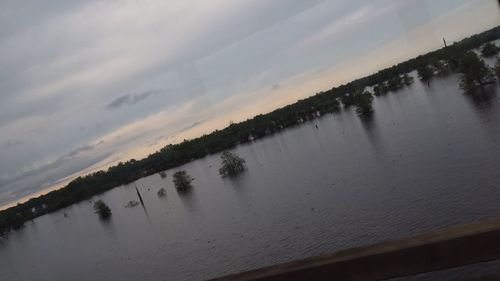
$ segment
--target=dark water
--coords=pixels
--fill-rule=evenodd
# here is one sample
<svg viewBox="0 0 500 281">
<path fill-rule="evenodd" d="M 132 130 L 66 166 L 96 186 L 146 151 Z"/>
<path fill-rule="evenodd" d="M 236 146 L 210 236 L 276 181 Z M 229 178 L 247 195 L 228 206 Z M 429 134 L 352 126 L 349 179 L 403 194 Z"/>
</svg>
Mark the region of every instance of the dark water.
<svg viewBox="0 0 500 281">
<path fill-rule="evenodd" d="M 351 110 L 328 116 L 234 150 L 247 161 L 248 170 L 235 180 L 221 179 L 218 174 L 219 154 L 183 166 L 195 179 L 191 193 L 181 195 L 174 189 L 171 177 L 174 171 L 168 171 L 166 180 L 155 175 L 136 181 L 147 207 L 124 208 L 129 200 L 138 200 L 133 186 L 120 187 L 100 196 L 113 210 L 112 220 L 101 222 L 94 213 L 90 202 L 83 202 L 62 211 L 41 217 L 0 244 L 0 280 L 200 280 L 369 243 L 411 235 L 424 231 L 465 222 L 500 216 L 500 90 L 496 88 L 474 97 L 461 94 L 456 77 L 433 81 L 431 89 L 417 82 L 405 90 L 374 99 L 374 120 L 362 122 Z M 156 193 L 161 186 L 167 189 L 166 198 L 158 198 Z M 467 273 L 476 274 L 478 269 L 472 268 Z"/>
</svg>

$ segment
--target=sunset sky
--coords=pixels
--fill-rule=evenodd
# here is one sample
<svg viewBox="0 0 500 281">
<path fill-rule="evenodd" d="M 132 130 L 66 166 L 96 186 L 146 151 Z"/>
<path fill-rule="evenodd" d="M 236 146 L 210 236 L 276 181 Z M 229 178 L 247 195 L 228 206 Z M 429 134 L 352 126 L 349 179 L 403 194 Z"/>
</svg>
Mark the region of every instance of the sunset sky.
<svg viewBox="0 0 500 281">
<path fill-rule="evenodd" d="M 18 200 L 23 197 L 64 183 L 77 175 L 133 158 L 141 158 L 169 143 L 173 143 L 227 126 L 230 121 L 238 122 L 368 74 L 422 53 L 441 47 L 443 37 L 452 42 L 500 24 L 499 6 L 496 0 L 362 0 L 358 1 L 348 0 L 205 0 L 163 1 L 3 0 L 0 4 L 0 156 L 0 205 Z"/>
</svg>

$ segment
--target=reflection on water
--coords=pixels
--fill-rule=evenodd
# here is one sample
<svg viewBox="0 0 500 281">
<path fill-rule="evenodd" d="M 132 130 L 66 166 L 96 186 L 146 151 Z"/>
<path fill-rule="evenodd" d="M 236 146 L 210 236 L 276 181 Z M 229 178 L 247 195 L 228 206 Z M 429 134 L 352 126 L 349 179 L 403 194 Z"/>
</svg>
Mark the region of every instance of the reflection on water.
<svg viewBox="0 0 500 281">
<path fill-rule="evenodd" d="M 361 123 L 365 129 L 365 130 L 370 131 L 372 131 L 375 127 L 375 114 L 369 114 L 371 115 L 364 116 L 360 118 Z"/>
<path fill-rule="evenodd" d="M 102 227 L 102 228 L 108 237 L 109 238 L 113 238 L 114 236 L 115 230 L 113 222 L 111 219 L 103 219 L 99 218 L 98 220 L 100 223 Z"/>
<path fill-rule="evenodd" d="M 489 85 L 482 89 L 470 94 L 466 95 L 470 102 L 474 105 L 475 111 L 481 119 L 481 126 L 483 126 L 488 134 L 488 137 L 492 139 L 496 144 L 500 143 L 500 137 L 498 124 L 500 121 L 500 111 L 497 109 L 500 107 L 498 97 L 498 85 L 497 84 L 493 85 Z"/>
<path fill-rule="evenodd" d="M 383 143 L 380 138 L 379 133 L 377 129 L 376 119 L 376 115 L 375 113 L 373 114 L 368 116 L 364 118 L 360 118 L 360 122 L 364 130 L 366 136 L 370 142 L 374 151 L 383 154 L 384 146 L 383 148 Z"/>
<path fill-rule="evenodd" d="M 192 213 L 196 213 L 197 211 L 197 202 L 196 197 L 194 191 L 194 187 L 188 187 L 190 188 L 182 189 L 177 189 L 177 194 L 178 194 L 181 201 L 188 212 Z"/>
<path fill-rule="evenodd" d="M 478 95 L 466 95 L 459 91 L 456 75 L 445 79 L 434 79 L 430 87 L 417 83 L 399 92 L 375 98 L 373 119 L 361 119 L 350 109 L 312 121 L 270 137 L 237 147 L 234 151 L 246 160 L 247 170 L 235 178 L 221 178 L 219 174 L 220 154 L 212 155 L 180 167 L 194 177 L 193 187 L 185 192 L 177 192 L 172 182 L 173 171 L 167 171 L 167 180 L 155 175 L 141 179 L 136 183 L 145 207 L 125 208 L 126 203 L 139 198 L 133 185 L 116 188 L 93 199 L 102 199 L 114 213 L 108 222 L 101 222 L 88 201 L 73 205 L 62 211 L 44 216 L 0 242 L 0 271 L 4 280 L 199 280 L 355 246 L 401 237 L 436 228 L 500 215 L 500 197 L 498 163 L 500 156 L 500 105 L 498 101 L 499 90 L 497 85 Z M 479 267 L 466 270 L 472 277 L 485 268 Z M 157 194 L 160 188 L 165 188 L 166 196 L 160 198 Z M 428 276 L 421 276 L 415 280 L 433 280 Z M 446 275 L 439 280 L 449 280 Z"/>
<path fill-rule="evenodd" d="M 494 103 L 497 97 L 496 93 L 497 85 L 489 85 L 483 88 L 478 89 L 474 92 L 465 94 L 472 102 L 476 106 L 479 113 L 490 113 L 493 108 Z"/>
</svg>

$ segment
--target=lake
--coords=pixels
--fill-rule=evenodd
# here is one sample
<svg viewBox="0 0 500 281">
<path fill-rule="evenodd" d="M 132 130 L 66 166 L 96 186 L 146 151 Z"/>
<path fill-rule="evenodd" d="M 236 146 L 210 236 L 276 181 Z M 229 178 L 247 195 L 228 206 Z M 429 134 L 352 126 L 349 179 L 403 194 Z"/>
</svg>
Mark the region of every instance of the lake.
<svg viewBox="0 0 500 281">
<path fill-rule="evenodd" d="M 500 91 L 498 87 L 474 96 L 464 94 L 458 88 L 458 76 L 451 76 L 445 79 L 434 79 L 430 88 L 417 81 L 410 87 L 374 99 L 374 117 L 370 120 L 362 120 L 356 116 L 353 108 L 315 120 L 266 138 L 238 147 L 233 150 L 247 161 L 248 170 L 235 179 L 219 177 L 220 154 L 210 156 L 166 172 L 166 179 L 154 174 L 135 182 L 145 202 L 145 207 L 124 208 L 127 203 L 138 198 L 133 184 L 116 188 L 92 199 L 101 199 L 109 205 L 113 213 L 110 221 L 101 221 L 94 212 L 91 201 L 85 201 L 62 210 L 39 218 L 0 243 L 0 280 L 201 280 L 361 245 L 403 237 L 442 227 L 500 216 Z M 182 168 L 195 178 L 192 191 L 180 195 L 172 184 L 172 173 Z M 440 280 L 466 274 L 473 275 L 496 266 L 491 264 L 446 272 Z M 166 196 L 160 199 L 156 194 L 160 188 L 166 188 Z M 437 278 L 421 275 L 419 280 Z"/>
</svg>

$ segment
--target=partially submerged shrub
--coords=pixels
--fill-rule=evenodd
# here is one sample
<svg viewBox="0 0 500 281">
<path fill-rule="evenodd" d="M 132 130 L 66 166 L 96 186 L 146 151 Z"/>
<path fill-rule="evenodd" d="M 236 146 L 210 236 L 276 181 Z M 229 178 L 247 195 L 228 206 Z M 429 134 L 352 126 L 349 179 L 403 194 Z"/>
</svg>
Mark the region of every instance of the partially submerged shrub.
<svg viewBox="0 0 500 281">
<path fill-rule="evenodd" d="M 163 180 L 164 177 L 165 179 L 167 175 L 165 171 L 161 171 L 158 173 Z"/>
<path fill-rule="evenodd" d="M 124 207 L 128 208 L 131 208 L 136 206 L 140 203 L 134 200 L 130 200 L 132 201 L 129 201 L 127 205 Z"/>
<path fill-rule="evenodd" d="M 245 170 L 245 160 L 233 153 L 226 151 L 224 151 L 221 156 L 222 161 L 222 165 L 220 169 L 219 170 L 220 175 L 225 176 L 233 176 Z"/>
<path fill-rule="evenodd" d="M 165 188 L 162 188 L 158 190 L 157 195 L 159 198 L 167 196 L 166 195 L 166 193 Z"/>
<path fill-rule="evenodd" d="M 414 78 L 410 76 L 406 73 L 405 74 L 404 73 L 402 77 L 403 79 L 403 83 L 406 85 L 404 86 L 408 86 L 412 84 L 413 84 L 414 80 Z"/>
<path fill-rule="evenodd" d="M 417 65 L 416 70 L 417 68 L 417 74 L 420 80 L 427 82 L 434 76 L 434 71 L 432 67 L 425 62 L 421 62 Z"/>
<path fill-rule="evenodd" d="M 387 86 L 385 82 L 381 82 L 376 85 L 375 85 L 373 89 L 374 91 L 375 96 L 380 96 L 386 94 L 388 91 Z"/>
<path fill-rule="evenodd" d="M 372 104 L 373 98 L 372 94 L 368 91 L 361 92 L 359 92 L 355 93 L 355 98 L 356 112 L 359 116 L 364 117 L 368 117 L 369 115 L 370 117 L 373 112 Z"/>
<path fill-rule="evenodd" d="M 103 219 L 108 219 L 111 215 L 111 211 L 109 207 L 101 200 L 99 200 L 94 203 L 94 208 L 96 213 Z"/>
<path fill-rule="evenodd" d="M 500 51 L 500 47 L 496 46 L 493 42 L 489 42 L 485 44 L 484 44 L 481 50 L 481 54 L 485 57 L 491 57 L 497 55 Z"/>
<path fill-rule="evenodd" d="M 485 63 L 482 59 L 477 56 L 473 51 L 469 51 L 462 57 L 460 70 L 461 74 L 460 81 L 460 87 L 467 92 L 471 91 L 478 87 L 482 87 L 487 84 L 492 82 L 495 80 L 493 72 Z"/>
<path fill-rule="evenodd" d="M 181 170 L 183 171 L 179 171 L 173 174 L 173 180 L 174 184 L 177 189 L 178 190 L 183 191 L 188 189 L 192 187 L 191 183 L 194 179 L 185 171 Z"/>
<path fill-rule="evenodd" d="M 500 57 L 497 57 L 496 63 L 494 67 L 494 70 L 497 77 L 497 79 L 500 83 Z"/>
</svg>

